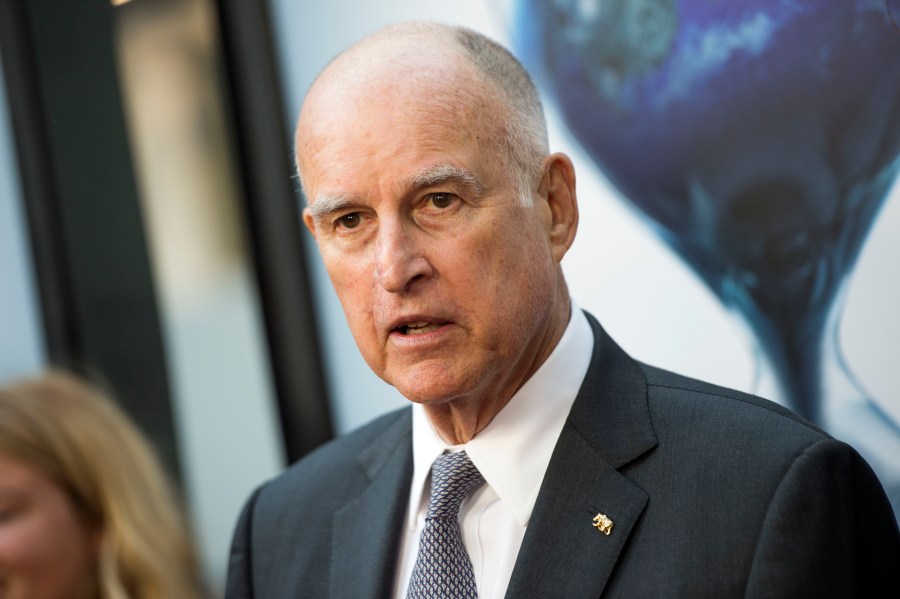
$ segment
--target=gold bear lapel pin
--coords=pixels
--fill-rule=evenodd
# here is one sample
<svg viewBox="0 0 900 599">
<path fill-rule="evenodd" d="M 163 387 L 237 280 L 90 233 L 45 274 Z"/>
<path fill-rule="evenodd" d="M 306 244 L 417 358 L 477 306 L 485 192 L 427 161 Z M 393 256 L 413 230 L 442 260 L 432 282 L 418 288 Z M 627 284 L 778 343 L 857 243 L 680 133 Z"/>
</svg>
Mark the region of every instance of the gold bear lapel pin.
<svg viewBox="0 0 900 599">
<path fill-rule="evenodd" d="M 610 535 L 612 530 L 613 525 L 613 521 L 604 514 L 598 513 L 593 519 L 593 526 L 606 535 Z"/>
</svg>

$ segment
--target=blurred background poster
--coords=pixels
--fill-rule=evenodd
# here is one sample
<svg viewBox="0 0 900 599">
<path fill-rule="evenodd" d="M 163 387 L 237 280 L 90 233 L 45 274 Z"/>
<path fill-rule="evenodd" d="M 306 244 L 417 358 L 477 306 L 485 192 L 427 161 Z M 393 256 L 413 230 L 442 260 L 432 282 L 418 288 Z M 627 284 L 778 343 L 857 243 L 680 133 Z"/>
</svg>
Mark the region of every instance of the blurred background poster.
<svg viewBox="0 0 900 599">
<path fill-rule="evenodd" d="M 312 6 L 273 0 L 272 9 L 290 116 L 294 117 L 313 78 L 332 56 L 367 33 L 397 20 L 423 19 L 462 24 L 486 33 L 512 49 L 533 73 L 546 100 L 552 150 L 566 152 L 575 159 L 581 215 L 580 233 L 563 264 L 575 301 L 596 315 L 627 352 L 648 363 L 777 400 L 857 447 L 878 472 L 898 511 L 900 504 L 900 383 L 893 373 L 898 359 L 892 342 L 900 332 L 900 277 L 895 262 L 900 216 L 896 181 L 900 152 L 900 34 L 884 1 L 802 2 L 778 0 L 738 3 L 691 0 L 648 0 L 620 3 L 591 0 L 542 0 L 439 2 L 334 2 Z M 323 337 L 338 430 L 349 430 L 400 400 L 371 374 L 357 355 L 326 277 L 314 264 L 316 296 L 329 333 Z"/>
</svg>

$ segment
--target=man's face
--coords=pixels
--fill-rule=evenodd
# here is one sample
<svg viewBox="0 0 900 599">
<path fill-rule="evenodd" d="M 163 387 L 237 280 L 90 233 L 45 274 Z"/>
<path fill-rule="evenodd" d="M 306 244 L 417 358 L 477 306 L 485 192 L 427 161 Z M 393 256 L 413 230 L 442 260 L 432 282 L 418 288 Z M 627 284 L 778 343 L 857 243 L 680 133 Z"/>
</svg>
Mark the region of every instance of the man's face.
<svg viewBox="0 0 900 599">
<path fill-rule="evenodd" d="M 425 75 L 412 82 L 402 78 L 380 77 L 338 96 L 311 96 L 298 130 L 298 153 L 310 206 L 304 212 L 304 220 L 314 236 L 360 351 L 373 371 L 414 402 L 433 403 L 468 396 L 490 398 L 495 394 L 512 393 L 540 364 L 535 363 L 548 341 L 552 313 L 558 304 L 559 269 L 549 237 L 550 209 L 535 193 L 533 206 L 524 206 L 498 148 L 499 109 L 486 90 L 452 81 L 432 80 Z"/>
</svg>

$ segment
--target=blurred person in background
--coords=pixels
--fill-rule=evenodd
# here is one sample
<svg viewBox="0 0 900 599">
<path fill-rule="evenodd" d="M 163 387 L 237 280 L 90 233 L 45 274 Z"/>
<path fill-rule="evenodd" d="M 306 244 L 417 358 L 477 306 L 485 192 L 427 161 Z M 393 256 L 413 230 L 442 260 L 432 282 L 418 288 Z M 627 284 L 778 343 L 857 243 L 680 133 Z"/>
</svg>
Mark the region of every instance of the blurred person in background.
<svg viewBox="0 0 900 599">
<path fill-rule="evenodd" d="M 169 482 L 152 448 L 129 418 L 103 394 L 68 373 L 53 371 L 37 378 L 18 381 L 0 389 L 0 596 L 4 599 L 195 599 L 203 596 L 197 560 L 183 516 Z"/>
</svg>

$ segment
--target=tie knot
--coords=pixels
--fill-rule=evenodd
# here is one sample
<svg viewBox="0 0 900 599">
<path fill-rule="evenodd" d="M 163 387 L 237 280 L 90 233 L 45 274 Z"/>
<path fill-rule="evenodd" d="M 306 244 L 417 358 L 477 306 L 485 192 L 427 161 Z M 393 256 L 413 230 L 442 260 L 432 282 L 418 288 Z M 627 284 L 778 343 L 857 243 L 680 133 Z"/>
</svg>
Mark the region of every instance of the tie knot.
<svg viewBox="0 0 900 599">
<path fill-rule="evenodd" d="M 438 457 L 432 465 L 432 476 L 431 497 L 426 519 L 455 517 L 458 513 L 461 502 L 469 493 L 484 482 L 484 478 L 464 451 L 456 453 L 445 453 Z"/>
</svg>

